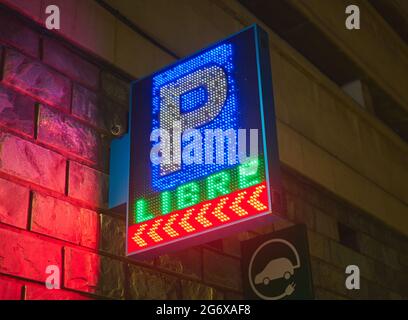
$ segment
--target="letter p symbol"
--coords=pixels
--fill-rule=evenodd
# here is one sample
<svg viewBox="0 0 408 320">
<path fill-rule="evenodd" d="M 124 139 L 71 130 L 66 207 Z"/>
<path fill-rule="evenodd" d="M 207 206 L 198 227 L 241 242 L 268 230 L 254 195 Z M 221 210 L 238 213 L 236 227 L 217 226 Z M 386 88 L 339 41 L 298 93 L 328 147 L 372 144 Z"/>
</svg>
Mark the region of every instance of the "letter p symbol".
<svg viewBox="0 0 408 320">
<path fill-rule="evenodd" d="M 170 133 L 171 139 L 171 146 L 170 150 L 172 159 L 171 164 L 161 164 L 160 169 L 160 176 L 167 175 L 181 169 L 181 135 L 184 130 L 198 128 L 214 120 L 220 113 L 227 99 L 228 83 L 226 74 L 222 68 L 215 65 L 211 65 L 195 71 L 161 87 L 160 92 L 160 113 L 159 117 L 160 123 L 160 129 L 163 129 Z M 206 98 L 204 102 L 199 106 L 190 111 L 182 112 L 181 105 L 182 96 L 188 93 L 199 89 L 205 90 Z"/>
</svg>

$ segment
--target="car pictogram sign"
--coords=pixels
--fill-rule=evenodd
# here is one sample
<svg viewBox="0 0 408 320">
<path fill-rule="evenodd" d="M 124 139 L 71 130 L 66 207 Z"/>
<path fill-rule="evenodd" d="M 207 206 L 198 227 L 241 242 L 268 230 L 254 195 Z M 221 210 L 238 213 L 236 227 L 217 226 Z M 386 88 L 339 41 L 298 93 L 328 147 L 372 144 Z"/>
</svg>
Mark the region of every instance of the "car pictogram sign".
<svg viewBox="0 0 408 320">
<path fill-rule="evenodd" d="M 303 225 L 297 225 L 292 227 L 265 235 L 264 235 L 242 242 L 242 256 L 244 284 L 244 294 L 247 299 L 279 300 L 284 299 L 290 300 L 295 299 L 313 299 L 313 292 L 310 268 L 310 261 L 308 248 L 306 227 Z"/>
</svg>

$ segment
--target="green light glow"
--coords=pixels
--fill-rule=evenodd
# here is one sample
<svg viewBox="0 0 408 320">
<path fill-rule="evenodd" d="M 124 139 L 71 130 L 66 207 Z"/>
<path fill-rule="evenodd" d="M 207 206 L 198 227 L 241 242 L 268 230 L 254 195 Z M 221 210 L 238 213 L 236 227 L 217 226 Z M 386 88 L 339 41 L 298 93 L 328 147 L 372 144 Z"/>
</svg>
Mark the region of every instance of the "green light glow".
<svg viewBox="0 0 408 320">
<path fill-rule="evenodd" d="M 200 203 L 200 201 L 211 200 L 221 196 L 226 195 L 238 190 L 247 188 L 258 184 L 265 180 L 265 176 L 264 163 L 262 158 L 258 159 L 252 159 L 247 162 L 211 175 L 203 179 L 195 181 L 182 185 L 175 189 L 165 191 L 161 193 L 145 199 L 143 198 L 135 202 L 134 211 L 134 220 L 137 223 L 148 220 L 156 216 L 168 214 L 176 210 L 180 210 Z"/>
<path fill-rule="evenodd" d="M 161 193 L 161 208 L 162 214 L 166 214 L 172 211 L 171 200 L 171 192 L 167 191 Z"/>
<path fill-rule="evenodd" d="M 146 200 L 144 199 L 140 199 L 136 201 L 136 202 L 134 214 L 134 220 L 138 223 L 148 220 L 152 219 L 155 216 L 151 213 L 148 213 L 148 204 Z"/>
<path fill-rule="evenodd" d="M 217 198 L 218 196 L 227 194 L 231 193 L 231 188 L 230 184 L 231 178 L 230 173 L 227 171 L 223 171 L 212 175 L 207 178 L 207 197 L 209 200 L 212 199 Z"/>
<path fill-rule="evenodd" d="M 199 185 L 195 182 L 192 182 L 185 184 L 177 188 L 176 194 L 177 198 L 177 209 L 183 209 L 185 208 L 196 204 L 199 203 L 200 199 L 199 192 L 200 194 L 200 189 Z"/>
<path fill-rule="evenodd" d="M 259 166 L 260 168 L 260 161 L 257 159 L 253 159 L 239 166 L 238 173 L 238 181 L 239 187 L 240 189 L 247 188 L 254 185 L 259 184 L 262 180 L 260 173 Z"/>
</svg>

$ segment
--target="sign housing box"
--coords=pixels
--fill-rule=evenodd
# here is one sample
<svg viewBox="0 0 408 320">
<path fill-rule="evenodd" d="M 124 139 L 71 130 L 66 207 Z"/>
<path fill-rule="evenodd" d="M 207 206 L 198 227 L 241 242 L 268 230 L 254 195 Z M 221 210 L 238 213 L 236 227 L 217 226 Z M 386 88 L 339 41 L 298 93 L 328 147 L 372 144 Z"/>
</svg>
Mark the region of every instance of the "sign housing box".
<svg viewBox="0 0 408 320">
<path fill-rule="evenodd" d="M 141 259 L 224 237 L 232 233 L 250 229 L 271 221 L 278 214 L 283 214 L 279 163 L 269 51 L 267 33 L 255 25 L 200 51 L 142 79 L 132 82 L 128 133 L 111 144 L 109 204 L 110 209 L 126 203 L 127 219 L 126 254 Z M 150 154 L 157 141 L 150 142 L 152 131 L 164 127 L 175 114 L 183 120 L 181 125 L 185 130 L 192 126 L 205 136 L 207 130 L 220 130 L 258 129 L 259 153 L 257 158 L 246 162 L 230 164 L 225 157 L 224 163 L 211 165 L 205 163 L 183 164 L 166 166 L 151 163 Z M 257 168 L 252 177 L 246 173 L 252 166 Z M 181 141 L 181 151 L 188 145 L 188 141 Z M 205 149 L 201 153 L 205 158 Z"/>
<path fill-rule="evenodd" d="M 307 300 L 314 299 L 313 285 L 307 231 L 306 225 L 302 224 L 299 224 L 267 234 L 264 234 L 241 242 L 243 285 L 244 299 L 249 300 Z"/>
</svg>

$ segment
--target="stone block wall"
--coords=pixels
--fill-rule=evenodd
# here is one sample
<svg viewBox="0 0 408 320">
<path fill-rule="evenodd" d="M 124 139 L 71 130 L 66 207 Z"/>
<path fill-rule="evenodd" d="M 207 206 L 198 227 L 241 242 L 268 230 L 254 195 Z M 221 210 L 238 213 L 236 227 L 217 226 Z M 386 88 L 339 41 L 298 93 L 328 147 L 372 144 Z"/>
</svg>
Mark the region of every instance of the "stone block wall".
<svg viewBox="0 0 408 320">
<path fill-rule="evenodd" d="M 124 282 L 126 263 L 123 259 L 124 218 L 116 213 L 106 211 L 108 187 L 108 162 L 111 120 L 114 115 L 126 118 L 128 83 L 102 66 L 94 63 L 92 57 L 85 57 L 67 43 L 48 35 L 5 8 L 0 9 L 1 28 L 0 41 L 1 64 L 0 99 L 0 299 L 85 299 L 101 297 L 121 298 L 125 297 Z M 61 290 L 49 290 L 45 288 L 46 267 L 54 264 L 60 268 Z"/>
</svg>

